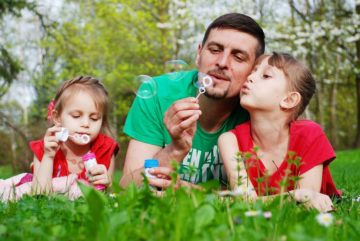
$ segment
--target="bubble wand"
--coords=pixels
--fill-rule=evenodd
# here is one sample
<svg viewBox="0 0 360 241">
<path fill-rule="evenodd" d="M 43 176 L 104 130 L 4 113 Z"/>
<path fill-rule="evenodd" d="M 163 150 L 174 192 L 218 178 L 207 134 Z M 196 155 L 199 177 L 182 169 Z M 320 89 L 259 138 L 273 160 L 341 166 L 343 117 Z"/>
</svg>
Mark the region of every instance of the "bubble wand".
<svg viewBox="0 0 360 241">
<path fill-rule="evenodd" d="M 213 82 L 212 78 L 210 76 L 206 75 L 206 76 L 202 78 L 202 82 L 199 87 L 199 92 L 197 96 L 196 97 L 197 100 L 200 96 L 200 95 L 205 93 L 206 92 L 206 88 L 212 86 Z"/>
<path fill-rule="evenodd" d="M 55 134 L 56 138 L 60 141 L 65 142 L 69 139 L 67 138 L 72 138 L 83 143 L 84 144 L 86 144 L 90 142 L 90 136 L 86 134 L 80 134 L 70 135 L 67 129 L 62 127 L 60 131 Z"/>
</svg>

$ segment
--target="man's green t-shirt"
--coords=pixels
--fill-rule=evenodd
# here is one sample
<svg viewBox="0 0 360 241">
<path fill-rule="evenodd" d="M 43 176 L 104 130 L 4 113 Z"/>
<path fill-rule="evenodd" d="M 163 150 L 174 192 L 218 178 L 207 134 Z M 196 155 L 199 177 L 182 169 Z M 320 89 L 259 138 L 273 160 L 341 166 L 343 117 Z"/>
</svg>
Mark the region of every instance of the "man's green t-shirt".
<svg viewBox="0 0 360 241">
<path fill-rule="evenodd" d="M 182 79 L 172 80 L 166 75 L 159 76 L 154 78 L 157 84 L 158 90 L 155 96 L 147 99 L 136 97 L 128 114 L 124 128 L 124 132 L 132 138 L 142 142 L 158 146 L 163 147 L 171 143 L 171 138 L 163 122 L 164 114 L 169 107 L 176 101 L 187 97 L 196 96 L 198 91 L 196 84 L 198 77 L 198 71 L 189 71 L 184 73 Z M 196 132 L 193 141 L 193 146 L 180 165 L 180 176 L 182 180 L 194 183 L 199 183 L 214 179 L 220 180 L 222 184 L 227 182 L 223 164 L 220 160 L 217 142 L 219 135 L 234 128 L 238 124 L 244 122 L 249 119 L 247 111 L 239 106 L 223 124 L 219 130 L 214 133 L 209 133 L 203 130 L 198 122 Z"/>
</svg>

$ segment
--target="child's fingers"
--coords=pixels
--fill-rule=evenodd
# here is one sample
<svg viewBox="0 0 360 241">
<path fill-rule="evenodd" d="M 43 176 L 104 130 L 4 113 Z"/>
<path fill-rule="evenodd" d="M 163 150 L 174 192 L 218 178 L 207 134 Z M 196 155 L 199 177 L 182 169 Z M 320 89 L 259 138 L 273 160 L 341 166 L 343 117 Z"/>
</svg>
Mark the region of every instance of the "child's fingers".
<svg viewBox="0 0 360 241">
<path fill-rule="evenodd" d="M 107 170 L 105 166 L 106 165 L 100 164 L 98 164 L 96 165 L 91 168 L 90 167 L 89 173 L 93 176 L 104 174 L 107 174 Z"/>
<path fill-rule="evenodd" d="M 54 142 L 58 143 L 60 141 L 54 136 L 45 136 L 44 139 L 45 142 Z"/>
<path fill-rule="evenodd" d="M 95 185 L 102 184 L 108 186 L 111 182 L 110 178 L 107 175 L 103 174 L 101 175 L 93 176 L 91 179 L 92 184 Z"/>
<path fill-rule="evenodd" d="M 45 136 L 54 136 L 56 132 L 60 132 L 61 130 L 61 126 L 57 125 L 54 126 L 49 128 L 48 128 L 45 134 Z"/>
</svg>

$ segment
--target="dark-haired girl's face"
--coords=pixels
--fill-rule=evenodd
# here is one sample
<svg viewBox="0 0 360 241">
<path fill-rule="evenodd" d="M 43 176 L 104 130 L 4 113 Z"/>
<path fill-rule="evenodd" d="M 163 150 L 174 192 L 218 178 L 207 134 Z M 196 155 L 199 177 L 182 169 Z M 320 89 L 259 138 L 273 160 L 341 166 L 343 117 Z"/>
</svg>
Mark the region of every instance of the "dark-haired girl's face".
<svg viewBox="0 0 360 241">
<path fill-rule="evenodd" d="M 242 106 L 250 111 L 254 109 L 267 111 L 280 110 L 281 101 L 282 102 L 289 92 L 288 83 L 287 79 L 283 71 L 275 67 L 268 64 L 268 58 L 266 58 L 256 65 L 246 81 L 242 87 L 240 93 L 240 102 Z"/>
</svg>

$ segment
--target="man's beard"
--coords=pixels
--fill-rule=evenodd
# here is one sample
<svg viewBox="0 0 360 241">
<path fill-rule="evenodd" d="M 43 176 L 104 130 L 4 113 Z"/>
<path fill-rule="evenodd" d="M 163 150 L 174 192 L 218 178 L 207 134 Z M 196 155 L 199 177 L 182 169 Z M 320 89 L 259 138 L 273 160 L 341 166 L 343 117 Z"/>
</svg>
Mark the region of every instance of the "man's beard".
<svg viewBox="0 0 360 241">
<path fill-rule="evenodd" d="M 229 91 L 230 85 L 230 79 L 225 73 L 222 69 L 217 68 L 217 69 L 210 70 L 207 74 L 212 75 L 210 74 L 219 75 L 221 76 L 228 81 L 228 85 L 226 89 L 222 92 L 217 91 L 213 91 L 216 87 L 216 83 L 214 86 L 210 87 L 209 86 L 210 92 L 210 94 L 208 90 L 203 94 L 209 98 L 214 99 L 224 99 L 227 95 Z"/>
<path fill-rule="evenodd" d="M 210 90 L 210 94 L 209 91 L 207 91 L 203 94 L 207 97 L 211 99 L 220 100 L 220 99 L 224 99 L 227 95 L 229 91 L 230 85 L 229 85 L 226 90 L 220 93 L 220 92 L 211 91 L 215 88 L 211 86 L 212 90 Z"/>
</svg>

